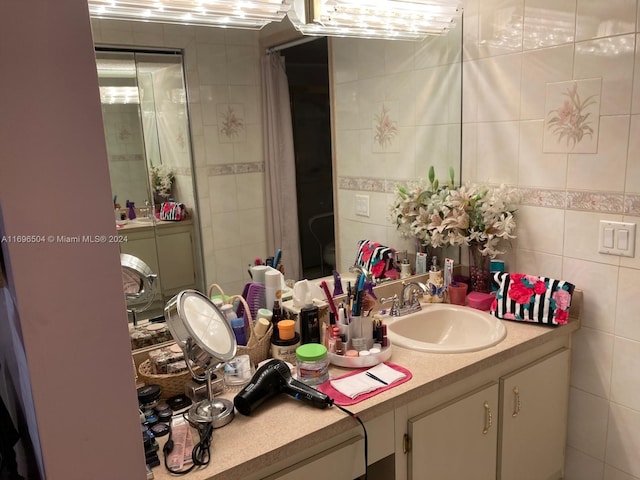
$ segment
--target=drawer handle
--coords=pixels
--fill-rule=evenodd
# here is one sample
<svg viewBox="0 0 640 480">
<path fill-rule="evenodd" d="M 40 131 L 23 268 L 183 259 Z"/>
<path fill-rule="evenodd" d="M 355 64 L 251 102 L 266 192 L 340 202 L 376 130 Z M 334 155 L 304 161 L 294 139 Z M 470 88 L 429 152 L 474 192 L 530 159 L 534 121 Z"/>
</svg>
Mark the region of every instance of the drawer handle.
<svg viewBox="0 0 640 480">
<path fill-rule="evenodd" d="M 483 430 L 482 433 L 486 435 L 489 431 L 492 425 L 493 420 L 492 416 L 492 412 L 488 402 L 484 401 L 485 417 L 485 425 Z"/>
<path fill-rule="evenodd" d="M 517 386 L 513 388 L 514 400 L 514 407 L 512 415 L 512 417 L 516 417 L 519 413 L 521 409 L 521 406 L 520 395 L 518 387 Z"/>
</svg>

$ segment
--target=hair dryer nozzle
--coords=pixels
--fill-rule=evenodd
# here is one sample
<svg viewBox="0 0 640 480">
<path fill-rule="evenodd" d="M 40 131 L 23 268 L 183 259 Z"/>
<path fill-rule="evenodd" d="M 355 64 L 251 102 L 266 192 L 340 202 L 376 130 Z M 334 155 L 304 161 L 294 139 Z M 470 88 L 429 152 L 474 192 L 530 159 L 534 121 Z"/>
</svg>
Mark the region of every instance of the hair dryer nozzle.
<svg viewBox="0 0 640 480">
<path fill-rule="evenodd" d="M 290 370 L 286 363 L 280 360 L 272 359 L 257 370 L 250 382 L 234 397 L 234 404 L 239 413 L 246 415 L 250 415 L 254 409 L 266 400 L 279 393 L 286 393 L 294 398 L 306 401 L 318 408 L 324 408 L 333 404 L 333 400 L 326 395 L 292 378 Z"/>
</svg>

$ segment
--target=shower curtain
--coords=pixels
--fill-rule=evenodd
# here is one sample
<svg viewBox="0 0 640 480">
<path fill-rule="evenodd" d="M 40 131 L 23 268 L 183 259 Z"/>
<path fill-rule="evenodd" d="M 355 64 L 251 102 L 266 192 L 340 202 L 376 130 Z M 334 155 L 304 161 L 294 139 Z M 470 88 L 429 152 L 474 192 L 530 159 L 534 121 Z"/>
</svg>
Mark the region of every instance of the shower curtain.
<svg viewBox="0 0 640 480">
<path fill-rule="evenodd" d="M 264 134 L 263 144 L 265 168 L 267 243 L 268 252 L 274 252 L 278 247 L 282 249 L 282 262 L 285 268 L 285 278 L 299 279 L 302 271 L 299 238 L 297 206 L 295 159 L 293 141 L 292 125 L 287 76 L 283 57 L 278 53 L 268 53 L 263 56 L 261 63 L 263 115 L 262 121 Z"/>
</svg>

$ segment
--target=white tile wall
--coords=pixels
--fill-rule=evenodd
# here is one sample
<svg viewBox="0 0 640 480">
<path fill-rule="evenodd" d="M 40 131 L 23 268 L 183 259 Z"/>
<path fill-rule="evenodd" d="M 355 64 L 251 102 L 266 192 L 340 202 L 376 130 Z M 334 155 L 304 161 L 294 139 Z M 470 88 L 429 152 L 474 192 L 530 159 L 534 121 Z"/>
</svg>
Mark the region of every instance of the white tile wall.
<svg viewBox="0 0 640 480">
<path fill-rule="evenodd" d="M 613 0 L 607 3 L 588 0 L 524 0 L 524 10 L 518 0 L 469 0 L 465 5 L 463 111 L 463 172 L 480 181 L 489 176 L 486 169 L 533 194 L 519 210 L 515 262 L 518 270 L 568 279 L 584 290 L 583 327 L 574 337 L 567 453 L 565 479 L 570 480 L 639 480 L 640 474 L 640 384 L 637 373 L 640 363 L 640 340 L 638 286 L 640 279 L 640 250 L 629 260 L 597 253 L 597 233 L 599 220 L 623 220 L 638 223 L 638 216 L 623 214 L 630 211 L 637 197 L 629 196 L 624 207 L 624 193 L 635 194 L 640 190 L 640 123 L 634 114 L 640 113 L 640 79 L 634 72 L 640 71 L 640 55 L 637 43 L 638 7 L 636 0 Z M 603 79 L 597 154 L 548 155 L 541 152 L 546 83 L 588 78 Z M 516 141 L 499 132 L 499 123 L 515 123 Z M 522 45 L 517 40 L 520 28 L 516 21 L 523 12 Z M 511 40 L 500 45 L 495 39 L 498 32 Z"/>
<path fill-rule="evenodd" d="M 572 387 L 570 394 L 570 402 L 572 407 L 569 411 L 569 415 L 568 442 L 582 452 L 599 460 L 604 460 L 606 444 L 606 436 L 609 404 L 606 399 L 583 391 Z"/>
</svg>

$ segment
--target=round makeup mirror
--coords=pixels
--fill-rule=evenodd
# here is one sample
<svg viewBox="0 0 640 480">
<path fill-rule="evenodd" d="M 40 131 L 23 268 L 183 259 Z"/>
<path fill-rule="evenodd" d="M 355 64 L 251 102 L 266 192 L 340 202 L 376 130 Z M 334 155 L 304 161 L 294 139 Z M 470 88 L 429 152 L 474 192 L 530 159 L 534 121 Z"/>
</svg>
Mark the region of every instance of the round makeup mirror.
<svg viewBox="0 0 640 480">
<path fill-rule="evenodd" d="M 136 313 L 141 312 L 149 308 L 153 301 L 157 290 L 157 275 L 153 273 L 146 263 L 137 257 L 129 254 L 121 254 L 120 258 L 122 270 L 122 276 L 123 288 L 126 300 L 127 310 L 132 316 L 133 324 L 137 325 Z"/>
<path fill-rule="evenodd" d="M 226 318 L 210 299 L 196 290 L 185 290 L 173 297 L 165 306 L 165 318 L 174 339 L 183 351 L 185 360 L 194 379 L 207 381 L 208 398 L 192 406 L 188 414 L 193 422 L 213 424 L 214 428 L 224 426 L 233 419 L 234 411 L 232 402 L 225 399 L 216 399 L 212 392 L 211 379 L 216 370 L 220 370 L 226 362 L 235 357 L 237 348 L 235 336 Z M 200 367 L 206 372 L 202 376 L 195 372 L 194 366 Z"/>
</svg>

